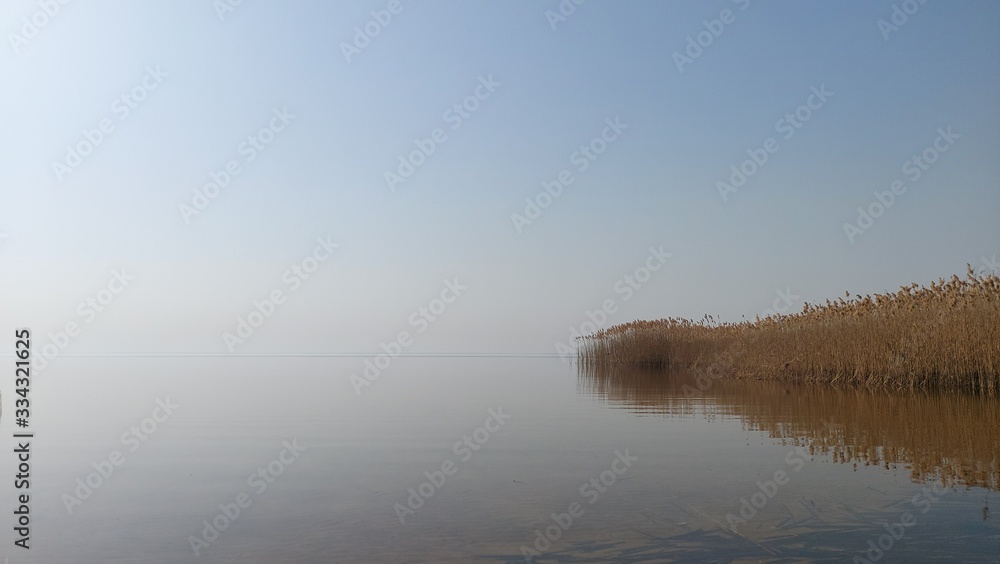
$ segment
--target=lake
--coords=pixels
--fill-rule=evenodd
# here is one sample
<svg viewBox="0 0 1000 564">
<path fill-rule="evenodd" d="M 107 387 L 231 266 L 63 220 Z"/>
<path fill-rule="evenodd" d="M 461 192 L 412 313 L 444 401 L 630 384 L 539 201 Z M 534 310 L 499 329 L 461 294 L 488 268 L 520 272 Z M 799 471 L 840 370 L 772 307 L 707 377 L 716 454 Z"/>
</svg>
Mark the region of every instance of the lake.
<svg viewBox="0 0 1000 564">
<path fill-rule="evenodd" d="M 524 562 L 527 553 L 537 562 L 917 562 L 921 561 L 1000 562 L 1000 401 L 926 392 L 903 394 L 761 382 L 699 380 L 694 374 L 634 370 L 588 371 L 554 358 L 397 358 L 358 394 L 349 377 L 364 370 L 364 358 L 283 358 L 61 358 L 33 383 L 31 551 L 8 547 L 11 562 Z M 2 494 L 5 509 L 16 505 L 10 486 Z"/>
</svg>

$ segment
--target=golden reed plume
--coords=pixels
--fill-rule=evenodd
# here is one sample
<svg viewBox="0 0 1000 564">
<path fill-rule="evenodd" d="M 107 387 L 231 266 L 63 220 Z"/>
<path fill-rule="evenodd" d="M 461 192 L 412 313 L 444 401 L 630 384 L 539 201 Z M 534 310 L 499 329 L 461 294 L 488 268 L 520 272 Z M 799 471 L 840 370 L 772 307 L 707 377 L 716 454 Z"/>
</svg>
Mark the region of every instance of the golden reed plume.
<svg viewBox="0 0 1000 564">
<path fill-rule="evenodd" d="M 708 316 L 697 322 L 674 318 L 624 323 L 579 338 L 578 355 L 581 365 L 619 365 L 667 368 L 691 368 L 708 365 L 726 377 L 836 383 L 903 389 L 958 389 L 991 395 L 1000 393 L 1000 278 L 995 273 L 976 275 L 969 266 L 967 278 L 941 279 L 927 287 L 912 284 L 892 293 L 842 298 L 819 305 L 805 304 L 801 312 L 736 323 L 720 323 Z"/>
</svg>

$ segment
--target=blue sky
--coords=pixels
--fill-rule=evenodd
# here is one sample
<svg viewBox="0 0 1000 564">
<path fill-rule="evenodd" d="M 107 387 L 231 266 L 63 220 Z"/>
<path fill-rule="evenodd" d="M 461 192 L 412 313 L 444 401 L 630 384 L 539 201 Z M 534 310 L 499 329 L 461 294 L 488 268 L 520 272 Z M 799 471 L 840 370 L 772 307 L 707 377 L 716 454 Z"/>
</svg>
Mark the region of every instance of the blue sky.
<svg viewBox="0 0 1000 564">
<path fill-rule="evenodd" d="M 0 90 L 0 300 L 8 323 L 53 333 L 82 318 L 76 307 L 105 288 L 117 268 L 136 277 L 73 339 L 71 351 L 227 351 L 223 335 L 276 288 L 287 298 L 237 351 L 373 351 L 406 329 L 415 335 L 410 351 L 551 351 L 608 299 L 617 305 L 606 324 L 665 316 L 749 318 L 772 306 L 779 292 L 793 295 L 791 308 L 843 294 L 874 292 L 984 267 L 1000 250 L 1000 6 L 993 2 L 584 2 L 553 27 L 546 11 L 559 12 L 560 2 L 277 2 L 246 0 L 220 17 L 211 0 L 136 3 L 70 2 L 46 19 L 42 2 L 10 1 L 1 9 Z M 241 171 L 189 224 L 178 209 L 234 159 Z M 313 253 L 318 236 L 338 242 L 339 250 L 293 292 L 282 273 Z M 519 233 L 512 219 L 565 169 L 574 181 Z M 384 176 L 439 128 L 446 137 L 393 192 Z M 718 185 L 772 137 L 777 147 L 736 192 L 721 198 Z M 468 287 L 420 334 L 410 316 L 434 300 L 454 278 Z M 853 241 L 844 230 L 899 178 L 906 189 Z M 115 128 L 67 175 L 52 169 L 104 119 Z M 615 287 L 661 247 L 672 256 L 626 299 Z M 271 124 L 276 111 L 289 117 L 250 162 L 243 142 Z M 347 61 L 342 48 L 367 24 L 379 33 Z M 934 161 L 914 180 L 903 167 L 938 142 Z M 492 81 L 459 124 L 445 113 Z M 607 148 L 581 171 L 573 153 L 592 142 Z M 795 111 L 810 117 L 787 139 L 777 122 Z M 676 59 L 702 31 L 702 50 L 679 70 Z M 627 126 L 613 141 L 594 142 L 615 118 Z M 120 97 L 138 88 L 139 97 L 125 118 Z M 833 93 L 806 112 L 814 88 Z M 391 6 L 396 12 L 384 26 L 369 22 Z M 892 22 L 895 5 L 897 28 L 885 35 L 878 21 Z M 33 35 L 23 20 L 47 21 Z"/>
</svg>

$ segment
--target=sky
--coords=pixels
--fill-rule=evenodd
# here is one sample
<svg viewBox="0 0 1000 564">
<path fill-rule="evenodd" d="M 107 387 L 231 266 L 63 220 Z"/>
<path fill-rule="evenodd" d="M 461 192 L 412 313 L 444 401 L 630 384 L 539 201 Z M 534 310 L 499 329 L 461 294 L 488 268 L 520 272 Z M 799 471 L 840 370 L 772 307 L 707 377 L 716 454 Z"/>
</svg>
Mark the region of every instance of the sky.
<svg viewBox="0 0 1000 564">
<path fill-rule="evenodd" d="M 61 353 L 512 352 L 555 353 L 579 332 L 637 319 L 713 316 L 734 321 L 843 295 L 897 290 L 901 285 L 994 268 L 1000 247 L 1000 4 L 993 2 L 854 1 L 508 2 L 184 0 L 151 2 L 9 0 L 0 10 L 0 289 L 3 326 L 30 327 L 42 345 Z"/>
</svg>

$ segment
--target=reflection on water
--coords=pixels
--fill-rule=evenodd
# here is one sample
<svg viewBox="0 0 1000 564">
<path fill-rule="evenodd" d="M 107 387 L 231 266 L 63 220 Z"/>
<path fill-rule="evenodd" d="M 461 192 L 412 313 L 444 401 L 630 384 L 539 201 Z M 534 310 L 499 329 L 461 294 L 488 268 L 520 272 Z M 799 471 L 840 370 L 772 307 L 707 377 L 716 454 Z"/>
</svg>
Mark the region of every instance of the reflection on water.
<svg viewBox="0 0 1000 564">
<path fill-rule="evenodd" d="M 707 418 L 726 416 L 739 418 L 748 429 L 809 446 L 810 450 L 842 464 L 908 468 L 915 483 L 938 481 L 947 486 L 976 486 L 996 490 L 1000 487 L 1000 399 L 926 392 L 906 393 L 758 381 L 710 380 L 688 372 L 664 372 L 644 369 L 580 367 L 579 392 L 599 397 L 609 404 L 639 413 L 690 416 L 699 411 Z"/>
<path fill-rule="evenodd" d="M 354 359 L 159 359 L 154 367 L 143 359 L 101 360 L 68 358 L 47 374 L 36 393 L 49 414 L 39 422 L 37 489 L 31 508 L 44 535 L 18 563 L 239 562 L 243 563 L 386 562 L 524 562 L 522 546 L 539 550 L 533 564 L 579 562 L 850 562 L 861 556 L 872 562 L 999 562 L 1000 522 L 996 517 L 998 401 L 957 396 L 903 395 L 764 383 L 717 381 L 701 390 L 692 375 L 630 371 L 582 374 L 557 359 L 401 359 L 359 398 L 345 376 L 359 369 Z M 121 434 L 149 415 L 156 397 L 168 397 L 181 407 L 71 514 L 62 495 L 74 493 L 113 449 L 122 449 Z M 252 493 L 252 503 L 197 557 L 189 541 L 242 492 Z M 278 455 L 285 440 L 296 441 L 305 451 L 260 494 L 247 478 Z M 453 445 L 483 426 L 490 408 L 511 416 L 468 460 Z M 411 491 L 426 491 L 414 514 L 401 521 L 395 504 L 410 504 Z M 0 489 L 0 507 L 14 508 L 13 488 Z M 626 473 L 616 474 L 618 452 L 631 457 Z M 443 481 L 439 472 L 451 460 L 457 469 Z M 575 502 L 581 506 L 568 528 L 566 514 Z M 868 543 L 890 546 L 880 558 Z M 16 448 L 9 434 L 4 449 Z"/>
</svg>

